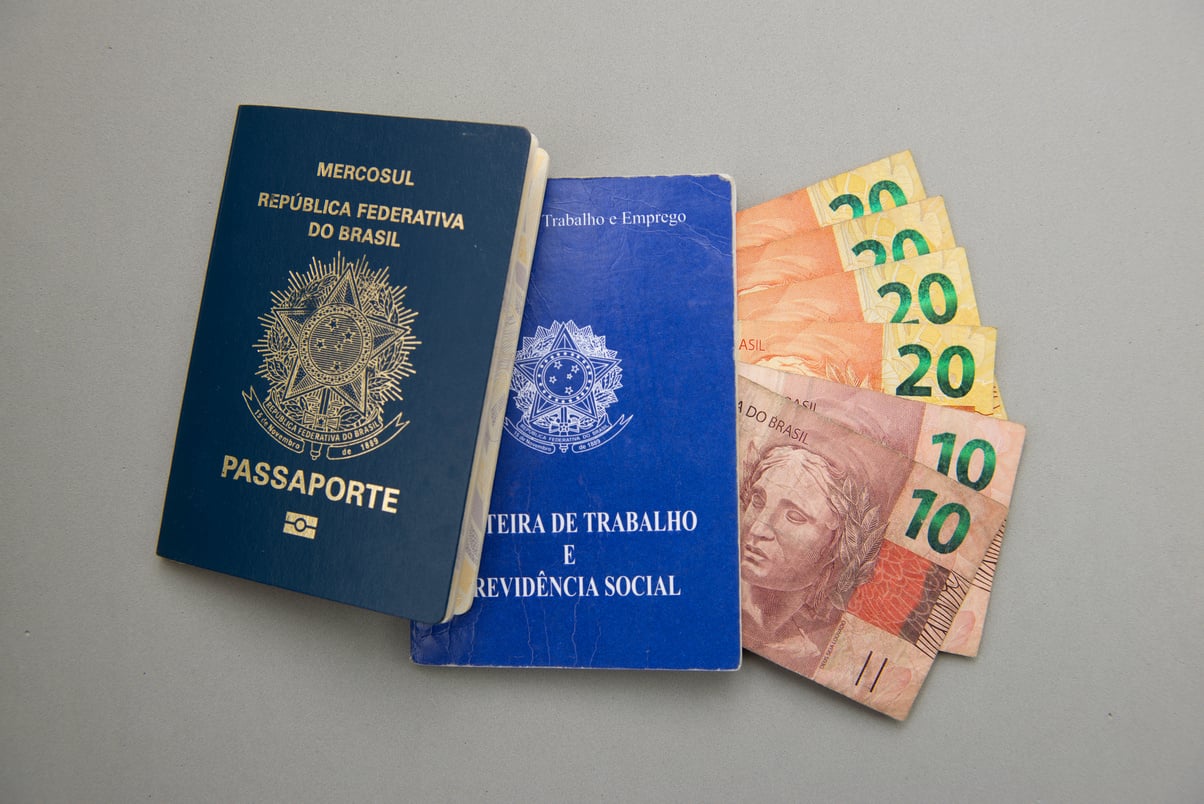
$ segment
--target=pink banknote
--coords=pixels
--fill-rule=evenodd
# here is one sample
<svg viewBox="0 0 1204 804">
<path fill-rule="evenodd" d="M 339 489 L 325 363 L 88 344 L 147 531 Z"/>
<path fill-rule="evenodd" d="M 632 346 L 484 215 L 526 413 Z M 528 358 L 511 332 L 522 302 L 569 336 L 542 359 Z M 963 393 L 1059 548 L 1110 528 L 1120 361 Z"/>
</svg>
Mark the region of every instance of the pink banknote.
<svg viewBox="0 0 1204 804">
<path fill-rule="evenodd" d="M 859 433 L 911 458 L 1009 507 L 1026 433 L 1023 425 L 952 408 L 937 406 L 814 378 L 753 365 L 737 363 L 737 373 Z M 990 546 L 940 650 L 970 656 L 977 655 L 1003 533 Z"/>
<path fill-rule="evenodd" d="M 1006 507 L 876 441 L 860 435 L 760 385 L 738 377 L 738 445 L 740 464 L 742 629 L 744 648 L 899 720 L 907 716 L 990 544 L 1006 523 Z"/>
</svg>

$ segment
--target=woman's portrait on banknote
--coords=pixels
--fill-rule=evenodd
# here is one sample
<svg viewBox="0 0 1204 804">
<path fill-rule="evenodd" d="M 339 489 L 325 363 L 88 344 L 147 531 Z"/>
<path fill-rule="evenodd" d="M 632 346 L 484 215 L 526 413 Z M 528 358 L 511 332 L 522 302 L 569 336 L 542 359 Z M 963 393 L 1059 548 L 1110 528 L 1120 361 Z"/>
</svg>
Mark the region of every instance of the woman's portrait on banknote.
<svg viewBox="0 0 1204 804">
<path fill-rule="evenodd" d="M 807 674 L 813 672 L 854 590 L 872 576 L 885 528 L 876 499 L 855 459 L 844 461 L 797 444 L 778 444 L 746 459 L 741 486 L 741 573 L 743 638 L 745 647 L 779 661 L 789 658 L 788 666 Z"/>
</svg>

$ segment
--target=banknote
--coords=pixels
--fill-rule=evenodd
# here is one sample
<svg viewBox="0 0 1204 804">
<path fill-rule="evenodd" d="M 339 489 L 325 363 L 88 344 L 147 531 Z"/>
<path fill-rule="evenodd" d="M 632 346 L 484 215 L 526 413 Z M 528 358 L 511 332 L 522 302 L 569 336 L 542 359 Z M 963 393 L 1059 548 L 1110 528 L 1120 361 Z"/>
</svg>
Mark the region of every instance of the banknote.
<svg viewBox="0 0 1204 804">
<path fill-rule="evenodd" d="M 950 249 L 956 246 L 943 198 L 936 196 L 904 206 L 756 246 L 737 248 L 737 293 L 743 293 L 792 282 L 803 281 L 839 272 Z"/>
<path fill-rule="evenodd" d="M 1004 420 L 1008 420 L 1008 418 L 1002 397 L 999 390 L 998 377 L 996 377 L 996 383 L 993 390 L 993 408 L 992 417 Z"/>
<path fill-rule="evenodd" d="M 737 299 L 738 319 L 806 323 L 834 321 L 881 323 L 918 323 L 979 325 L 980 321 L 965 250 L 957 248 L 773 287 L 740 295 Z"/>
<path fill-rule="evenodd" d="M 736 216 L 736 241 L 738 247 L 756 246 L 818 228 L 909 204 L 926 197 L 922 183 L 910 152 L 904 151 L 738 212 Z"/>
<path fill-rule="evenodd" d="M 737 364 L 738 374 L 864 436 L 873 439 L 1006 506 L 1010 506 L 1026 428 L 1017 423 L 989 418 L 975 413 L 923 403 L 755 365 Z M 977 655 L 1003 531 L 993 540 L 940 649 L 945 652 L 971 656 Z"/>
<path fill-rule="evenodd" d="M 968 408 L 988 416 L 995 411 L 994 373 L 996 333 L 992 327 L 920 324 L 876 324 L 852 322 L 822 323 L 801 326 L 787 322 L 765 321 L 738 321 L 736 361 L 770 367 L 937 404 Z"/>
<path fill-rule="evenodd" d="M 1006 523 L 1006 506 L 743 377 L 737 377 L 737 444 L 740 463 L 742 639 L 745 648 L 898 720 L 907 715 L 990 544 Z"/>
</svg>

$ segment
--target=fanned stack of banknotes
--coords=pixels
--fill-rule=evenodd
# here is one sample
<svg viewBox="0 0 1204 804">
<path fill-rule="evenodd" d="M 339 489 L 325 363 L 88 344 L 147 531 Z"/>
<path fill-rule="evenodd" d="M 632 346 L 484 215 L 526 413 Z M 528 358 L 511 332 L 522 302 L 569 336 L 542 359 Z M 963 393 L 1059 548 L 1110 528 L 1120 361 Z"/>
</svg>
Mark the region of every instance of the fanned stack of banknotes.
<svg viewBox="0 0 1204 804">
<path fill-rule="evenodd" d="M 957 245 L 942 197 L 927 195 L 910 152 L 902 152 L 737 213 L 737 335 L 743 639 L 745 648 L 894 718 L 906 717 L 938 652 L 977 655 L 1025 432 L 1023 426 L 1007 420 L 995 372 L 996 330 L 981 324 L 965 250 Z"/>
</svg>

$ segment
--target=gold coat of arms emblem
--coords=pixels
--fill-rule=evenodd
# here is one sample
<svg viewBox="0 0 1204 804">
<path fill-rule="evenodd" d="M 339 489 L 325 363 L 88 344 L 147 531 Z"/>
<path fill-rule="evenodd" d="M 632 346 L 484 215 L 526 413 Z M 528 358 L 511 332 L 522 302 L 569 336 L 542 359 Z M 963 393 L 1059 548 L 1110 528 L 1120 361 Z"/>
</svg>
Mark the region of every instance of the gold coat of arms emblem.
<svg viewBox="0 0 1204 804">
<path fill-rule="evenodd" d="M 389 442 L 408 425 L 402 412 L 389 410 L 403 400 L 402 383 L 415 373 L 410 357 L 420 342 L 413 336 L 412 325 L 418 314 L 405 305 L 406 288 L 389 284 L 388 268 L 370 269 L 366 256 L 352 262 L 340 254 L 328 263 L 314 258 L 304 273 L 290 272 L 286 290 L 272 292 L 270 312 L 259 317 L 264 331 L 254 347 L 263 359 L 256 374 L 268 382 L 266 397 L 260 397 L 254 385 L 242 394 L 250 412 L 267 434 L 294 453 L 339 460 L 366 454 Z"/>
</svg>

